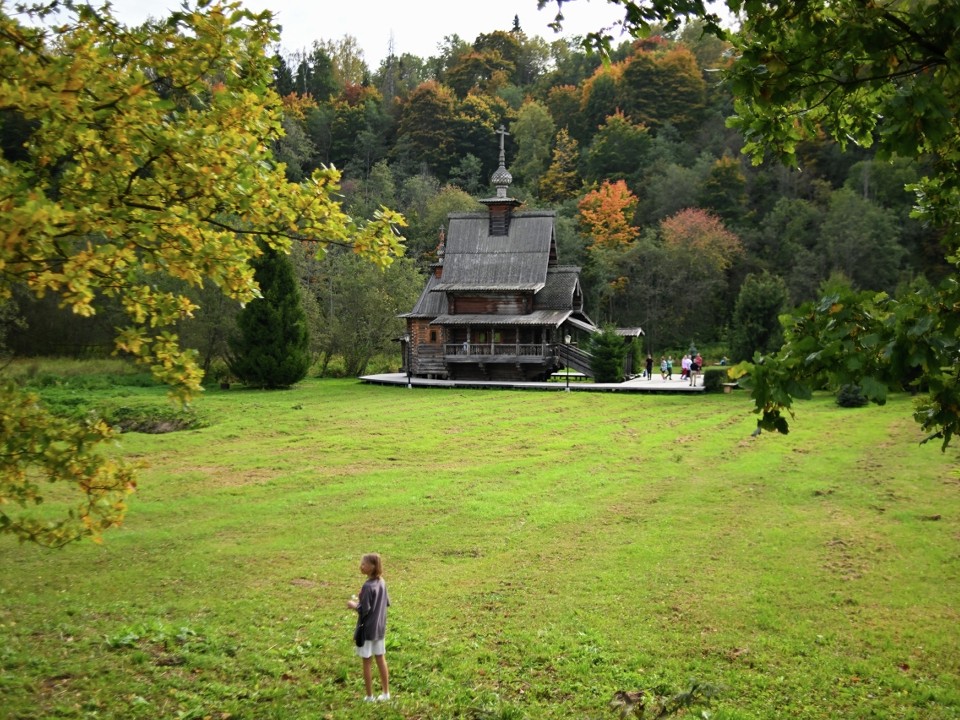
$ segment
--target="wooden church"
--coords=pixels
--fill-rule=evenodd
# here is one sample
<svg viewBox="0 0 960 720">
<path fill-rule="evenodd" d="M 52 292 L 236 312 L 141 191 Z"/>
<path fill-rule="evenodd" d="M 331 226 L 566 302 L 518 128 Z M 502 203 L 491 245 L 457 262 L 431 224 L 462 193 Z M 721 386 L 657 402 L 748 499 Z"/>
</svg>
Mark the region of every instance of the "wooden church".
<svg viewBox="0 0 960 720">
<path fill-rule="evenodd" d="M 491 177 L 497 196 L 479 201 L 488 207 L 486 212 L 449 214 L 447 230 L 425 287 L 412 311 L 401 316 L 407 320 L 407 334 L 402 338 L 404 369 L 411 376 L 436 378 L 534 381 L 547 379 L 563 365 L 589 373 L 589 357 L 575 349 L 570 338 L 598 331 L 583 311 L 583 294 L 580 283 L 580 267 L 560 266 L 557 256 L 554 211 L 519 211 L 520 201 L 507 196 L 512 177 L 505 167 L 504 129 L 501 125 L 499 167 Z"/>
</svg>

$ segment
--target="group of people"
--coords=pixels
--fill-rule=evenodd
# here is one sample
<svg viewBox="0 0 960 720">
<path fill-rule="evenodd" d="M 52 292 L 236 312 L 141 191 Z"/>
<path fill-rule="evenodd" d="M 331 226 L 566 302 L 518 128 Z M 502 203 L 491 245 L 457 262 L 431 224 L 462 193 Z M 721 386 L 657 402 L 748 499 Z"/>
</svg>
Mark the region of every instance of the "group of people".
<svg viewBox="0 0 960 720">
<path fill-rule="evenodd" d="M 680 380 L 689 382 L 690 386 L 696 386 L 699 377 L 703 366 L 703 358 L 698 351 L 695 355 L 689 353 L 684 355 L 681 361 L 681 373 Z M 665 380 L 672 380 L 674 361 L 673 356 L 661 356 L 660 363 L 661 378 Z M 652 379 L 652 356 L 648 355 L 647 360 L 647 378 Z"/>
</svg>

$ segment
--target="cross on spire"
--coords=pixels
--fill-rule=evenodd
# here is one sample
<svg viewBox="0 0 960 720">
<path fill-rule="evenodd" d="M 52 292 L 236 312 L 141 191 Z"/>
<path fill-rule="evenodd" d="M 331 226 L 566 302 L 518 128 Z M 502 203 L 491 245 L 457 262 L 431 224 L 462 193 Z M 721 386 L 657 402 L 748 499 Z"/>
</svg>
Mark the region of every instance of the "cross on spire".
<svg viewBox="0 0 960 720">
<path fill-rule="evenodd" d="M 509 135 L 502 123 L 496 133 L 500 135 L 499 167 L 494 173 L 491 180 L 496 189 L 498 198 L 506 198 L 507 194 L 507 190 L 512 181 L 512 177 L 505 167 L 505 153 L 504 144 L 505 136 Z"/>
<path fill-rule="evenodd" d="M 510 133 L 506 131 L 505 127 L 502 123 L 496 133 L 500 135 L 500 149 L 499 162 L 501 166 L 505 166 L 505 155 L 504 146 L 505 136 L 509 135 Z"/>
</svg>

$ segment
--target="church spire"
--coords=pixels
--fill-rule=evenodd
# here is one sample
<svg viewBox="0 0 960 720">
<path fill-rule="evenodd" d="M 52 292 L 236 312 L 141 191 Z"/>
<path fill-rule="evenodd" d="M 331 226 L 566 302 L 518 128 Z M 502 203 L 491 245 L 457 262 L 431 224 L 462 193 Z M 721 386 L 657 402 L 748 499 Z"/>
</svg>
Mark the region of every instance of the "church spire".
<svg viewBox="0 0 960 720">
<path fill-rule="evenodd" d="M 513 178 L 505 166 L 505 136 L 509 134 L 503 125 L 496 131 L 500 136 L 499 166 L 492 176 L 491 181 L 496 189 L 496 197 L 478 200 L 489 208 L 489 235 L 494 236 L 501 236 L 508 235 L 510 225 L 512 210 L 522 204 L 519 200 L 508 196 L 508 190 Z"/>
<path fill-rule="evenodd" d="M 507 191 L 512 181 L 512 176 L 507 170 L 505 166 L 505 136 L 510 134 L 506 130 L 502 123 L 496 133 L 500 135 L 499 167 L 493 174 L 491 180 L 496 189 L 496 198 L 507 198 Z"/>
</svg>

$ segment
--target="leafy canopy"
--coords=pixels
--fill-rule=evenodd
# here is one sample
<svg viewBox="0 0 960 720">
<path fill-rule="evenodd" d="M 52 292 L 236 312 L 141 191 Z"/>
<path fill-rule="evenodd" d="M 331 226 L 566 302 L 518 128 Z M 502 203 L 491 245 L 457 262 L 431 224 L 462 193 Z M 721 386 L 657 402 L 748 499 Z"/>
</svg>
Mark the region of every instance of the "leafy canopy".
<svg viewBox="0 0 960 720">
<path fill-rule="evenodd" d="M 346 246 L 382 267 L 403 250 L 395 228 L 403 219 L 384 208 L 368 224 L 352 220 L 335 199 L 340 175 L 332 168 L 319 169 L 304 184 L 289 183 L 269 150 L 281 133 L 281 101 L 269 88 L 274 66 L 264 50 L 279 37 L 269 12 L 253 13 L 236 4 L 204 1 L 133 29 L 116 22 L 108 5 L 98 8 L 70 1 L 16 8 L 0 3 L 0 123 L 20 131 L 14 142 L 5 142 L 0 159 L 0 299 L 19 284 L 38 297 L 52 292 L 77 315 L 93 315 L 102 297 L 118 298 L 129 321 L 116 337 L 117 350 L 126 351 L 185 396 L 198 390 L 201 374 L 191 353 L 183 350 L 170 327 L 197 309 L 189 299 L 156 279 L 173 278 L 198 288 L 207 278 L 231 297 L 247 302 L 259 294 L 249 262 L 259 254 L 255 237 L 282 251 L 299 239 Z M 129 469 L 101 458 L 90 433 L 109 440 L 109 427 L 71 433 L 44 413 L 33 412 L 36 402 L 7 383 L 0 391 L 3 409 L 0 448 L 6 466 L 0 484 L 0 530 L 56 545 L 87 535 L 96 535 L 122 518 L 122 498 L 131 488 Z M 6 509 L 40 501 L 39 477 L 73 486 L 82 500 L 67 519 L 38 526 Z M 81 471 L 74 463 L 88 458 Z"/>
<path fill-rule="evenodd" d="M 869 2 L 858 0 L 815 0 L 799 3 L 771 3 L 760 0 L 727 0 L 726 7 L 741 22 L 737 33 L 724 30 L 719 14 L 709 11 L 705 0 L 608 0 L 624 8 L 623 27 L 637 35 L 678 30 L 686 18 L 700 18 L 705 32 L 730 40 L 736 56 L 724 73 L 736 99 L 729 125 L 740 130 L 746 141 L 743 150 L 757 164 L 769 155 L 796 165 L 798 144 L 807 139 L 828 136 L 844 148 L 851 143 L 877 149 L 879 156 L 921 159 L 930 171 L 910 188 L 917 194 L 917 217 L 941 229 L 953 254 L 960 245 L 960 121 L 960 47 L 955 38 L 960 21 L 960 0 Z M 882 401 L 887 388 L 907 385 L 926 393 L 914 417 L 945 446 L 960 428 L 960 296 L 956 271 L 938 288 L 924 288 L 896 299 L 868 294 L 829 299 L 804 307 L 786 324 L 786 343 L 777 355 L 759 357 L 739 370 L 750 374 L 760 426 L 788 431 L 783 411 L 789 411 L 793 398 L 808 395 L 813 389 L 857 383 L 873 401 Z M 586 44 L 609 51 L 613 37 L 600 31 L 585 38 Z M 857 334 L 842 340 L 838 333 L 841 327 Z M 960 271 L 960 259 L 955 254 L 948 259 Z"/>
<path fill-rule="evenodd" d="M 588 248 L 612 247 L 617 248 L 635 242 L 640 230 L 631 224 L 639 200 L 628 188 L 625 181 L 619 180 L 614 182 L 604 181 L 599 187 L 587 193 L 578 204 L 578 222 L 583 233 L 591 239 Z"/>
</svg>

